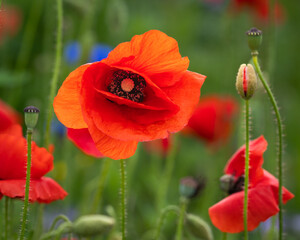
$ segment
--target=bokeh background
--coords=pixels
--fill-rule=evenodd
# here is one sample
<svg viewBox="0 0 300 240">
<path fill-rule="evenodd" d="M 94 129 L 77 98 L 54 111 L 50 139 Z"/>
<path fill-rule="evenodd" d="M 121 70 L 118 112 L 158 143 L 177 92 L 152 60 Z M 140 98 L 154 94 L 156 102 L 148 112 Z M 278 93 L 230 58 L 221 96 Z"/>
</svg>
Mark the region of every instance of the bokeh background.
<svg viewBox="0 0 300 240">
<path fill-rule="evenodd" d="M 177 150 L 172 176 L 167 189 L 165 205 L 179 203 L 179 180 L 186 176 L 197 176 L 205 179 L 206 186 L 198 197 L 191 201 L 188 211 L 201 217 L 212 227 L 215 239 L 220 239 L 221 235 L 209 220 L 208 208 L 224 197 L 219 187 L 219 178 L 228 159 L 243 143 L 243 103 L 235 91 L 235 78 L 240 64 L 249 62 L 251 58 L 245 33 L 249 29 L 255 26 L 263 31 L 263 40 L 259 57 L 261 66 L 267 79 L 270 83 L 280 107 L 285 126 L 284 177 L 284 184 L 296 197 L 285 206 L 285 227 L 288 234 L 287 240 L 300 239 L 300 153 L 299 125 L 300 79 L 299 43 L 300 39 L 300 5 L 299 1 L 270 1 L 269 13 L 262 12 L 253 5 L 236 0 L 155 0 L 149 1 L 131 0 L 64 0 L 63 49 L 62 63 L 60 67 L 59 86 L 70 72 L 82 64 L 103 59 L 120 42 L 129 41 L 133 35 L 141 34 L 151 29 L 158 29 L 175 38 L 178 42 L 182 56 L 188 56 L 190 60 L 189 70 L 208 76 L 202 88 L 202 96 L 212 95 L 231 96 L 240 104 L 239 113 L 233 121 L 233 129 L 227 141 L 216 148 L 211 146 L 203 139 L 182 134 L 176 138 Z M 0 17 L 0 98 L 21 113 L 25 106 L 33 104 L 41 109 L 39 124 L 33 138 L 41 145 L 43 137 L 49 92 L 55 57 L 55 43 L 57 20 L 56 5 L 54 1 L 46 0 L 2 0 L 2 4 L 9 12 L 9 17 L 5 21 Z M 49 174 L 60 183 L 69 194 L 66 199 L 46 206 L 44 218 L 45 230 L 56 216 L 61 213 L 75 220 L 78 216 L 88 213 L 103 165 L 101 159 L 94 159 L 85 155 L 66 139 L 64 129 L 54 117 L 52 128 L 52 142 L 55 147 L 55 169 Z M 147 151 L 145 145 L 140 144 L 138 153 L 127 162 L 128 170 L 128 229 L 129 239 L 149 239 L 155 226 L 160 212 L 158 200 L 160 182 L 163 181 L 166 159 L 156 150 Z M 252 137 L 265 136 L 269 144 L 265 157 L 264 168 L 276 175 L 276 141 L 274 116 L 266 95 L 260 86 L 251 102 L 252 114 Z M 107 207 L 118 212 L 119 163 L 113 160 L 110 164 L 99 213 L 106 214 Z M 177 222 L 176 217 L 171 214 L 166 220 L 163 231 L 164 239 L 171 239 Z M 251 233 L 252 239 L 272 239 L 268 233 L 270 220 Z M 31 228 L 34 228 L 37 205 L 31 207 Z M 229 235 L 229 239 L 241 239 L 241 234 Z M 16 203 L 15 216 L 18 223 L 18 210 L 20 206 Z M 276 14 L 272 12 L 274 2 L 281 7 L 276 6 Z"/>
</svg>

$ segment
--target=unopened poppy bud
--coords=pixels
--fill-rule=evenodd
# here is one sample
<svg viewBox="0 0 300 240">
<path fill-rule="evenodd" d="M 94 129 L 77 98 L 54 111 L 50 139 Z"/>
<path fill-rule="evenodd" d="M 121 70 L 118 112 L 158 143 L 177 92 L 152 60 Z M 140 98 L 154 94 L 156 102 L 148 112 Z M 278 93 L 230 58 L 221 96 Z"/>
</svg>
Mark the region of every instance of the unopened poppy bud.
<svg viewBox="0 0 300 240">
<path fill-rule="evenodd" d="M 247 64 L 242 64 L 239 69 L 236 81 L 236 87 L 239 94 L 242 98 L 246 100 L 250 99 L 253 95 L 256 89 L 257 83 L 257 79 L 255 71 L 252 65 L 251 64 L 245 65 Z"/>
<path fill-rule="evenodd" d="M 115 224 L 115 220 L 112 218 L 107 216 L 101 215 L 87 215 L 80 217 L 74 222 L 73 227 L 73 232 L 79 236 L 82 237 L 89 237 L 98 235 L 106 232 L 112 229 Z"/>
<path fill-rule="evenodd" d="M 197 196 L 204 187 L 205 184 L 203 179 L 202 181 L 201 181 L 193 177 L 185 177 L 180 180 L 180 184 L 179 189 L 181 196 L 182 196 L 186 198 L 193 198 Z"/>
<path fill-rule="evenodd" d="M 33 130 L 37 123 L 39 114 L 39 109 L 33 106 L 29 106 L 24 109 L 25 117 L 25 123 L 26 125 L 29 130 Z"/>
<path fill-rule="evenodd" d="M 220 179 L 220 187 L 224 192 L 228 193 L 232 188 L 234 184 L 234 180 L 235 180 L 233 176 L 228 174 L 223 175 Z"/>
<path fill-rule="evenodd" d="M 251 49 L 254 54 L 258 54 L 258 50 L 261 44 L 262 40 L 262 31 L 261 31 L 256 28 L 251 28 L 250 30 L 246 32 L 246 34 L 248 37 L 248 45 L 250 49 Z"/>
<path fill-rule="evenodd" d="M 211 229 L 207 223 L 204 220 L 197 216 L 192 214 L 187 214 L 186 219 L 186 225 L 189 231 L 192 235 L 198 239 L 209 240 L 213 240 L 213 235 Z"/>
</svg>

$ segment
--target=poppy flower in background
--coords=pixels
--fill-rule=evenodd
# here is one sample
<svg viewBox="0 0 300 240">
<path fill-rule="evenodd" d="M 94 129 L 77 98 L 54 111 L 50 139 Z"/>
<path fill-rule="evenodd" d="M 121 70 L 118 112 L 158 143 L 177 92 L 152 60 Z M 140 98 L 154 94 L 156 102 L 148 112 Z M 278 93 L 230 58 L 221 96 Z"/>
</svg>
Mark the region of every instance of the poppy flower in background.
<svg viewBox="0 0 300 240">
<path fill-rule="evenodd" d="M 4 102 L 0 100 L 0 133 L 3 133 L 7 131 L 13 131 L 18 127 L 15 127 L 16 124 L 20 124 L 21 122 L 21 118 L 17 112 L 5 103 Z"/>
<path fill-rule="evenodd" d="M 206 76 L 186 70 L 190 62 L 187 57 L 182 58 L 179 52 L 178 45 L 176 40 L 157 30 L 152 30 L 140 35 L 134 36 L 131 41 L 122 43 L 109 53 L 108 57 L 99 62 L 83 65 L 71 73 L 64 82 L 54 100 L 54 110 L 59 120 L 67 127 L 77 132 L 75 141 L 90 135 L 98 150 L 104 155 L 114 159 L 121 159 L 131 157 L 135 152 L 138 142 L 166 138 L 169 134 L 180 130 L 186 125 L 198 102 L 201 87 Z"/>
<path fill-rule="evenodd" d="M 213 95 L 202 97 L 198 105 L 191 118 L 189 119 L 188 126 L 185 128 L 184 133 L 191 134 L 195 135 L 201 139 L 205 140 L 209 144 L 215 146 L 226 141 L 229 137 L 232 131 L 234 122 L 234 118 L 237 114 L 238 110 L 238 105 L 237 101 L 233 98 L 228 96 L 226 97 L 224 96 Z"/>
<path fill-rule="evenodd" d="M 0 173 L 0 200 L 3 196 L 7 196 L 11 198 L 24 198 L 25 194 L 27 153 L 27 146 L 26 139 L 22 135 L 21 128 L 19 125 L 19 134 L 15 135 L 4 133 L 0 135 L 0 166 L 1 164 Z M 49 203 L 56 200 L 64 198 L 67 194 L 55 181 L 48 177 L 44 177 L 44 175 L 53 169 L 53 156 L 45 148 L 41 148 L 36 145 L 35 142 L 32 142 L 32 160 L 31 173 L 29 197 L 29 202 Z"/>
<path fill-rule="evenodd" d="M 6 35 L 13 36 L 18 32 L 21 22 L 22 16 L 21 18 L 21 13 L 19 9 L 13 6 L 4 6 L 0 7 L 0 44 L 1 44 L 3 39 Z"/>
<path fill-rule="evenodd" d="M 262 21 L 268 21 L 270 17 L 270 1 L 268 0 L 234 0 L 233 5 L 235 11 L 240 11 L 244 9 L 244 8 L 248 8 L 250 10 Z M 283 8 L 277 1 L 274 6 L 274 13 L 275 19 L 277 22 L 281 22 L 283 20 L 284 16 L 283 12 Z"/>
<path fill-rule="evenodd" d="M 263 154 L 267 148 L 267 143 L 264 137 L 260 135 L 260 137 L 250 142 L 250 158 L 248 204 L 248 231 L 252 231 L 262 222 L 279 212 L 278 203 L 278 180 L 268 172 L 262 168 L 263 160 Z M 244 181 L 245 155 L 245 146 L 242 146 L 231 158 L 227 164 L 224 171 L 226 175 L 232 178 L 232 181 L 228 190 L 227 188 L 229 196 L 209 208 L 209 213 L 212 223 L 223 232 L 233 233 L 237 233 L 244 230 L 243 217 L 243 210 L 244 194 L 243 187 Z M 295 196 L 283 187 L 283 203 L 285 203 Z"/>
<path fill-rule="evenodd" d="M 144 143 L 145 149 L 149 152 L 154 152 L 160 154 L 158 155 L 166 156 L 170 149 L 171 149 L 172 145 L 172 138 L 170 134 L 168 138 L 160 139 L 155 140 L 147 142 Z"/>
</svg>

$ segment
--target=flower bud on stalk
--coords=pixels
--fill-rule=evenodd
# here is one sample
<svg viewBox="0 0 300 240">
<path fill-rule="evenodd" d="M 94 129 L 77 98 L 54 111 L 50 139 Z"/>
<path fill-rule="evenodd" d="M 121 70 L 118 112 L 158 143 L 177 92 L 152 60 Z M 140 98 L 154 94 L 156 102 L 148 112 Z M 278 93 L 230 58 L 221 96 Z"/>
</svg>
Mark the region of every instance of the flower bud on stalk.
<svg viewBox="0 0 300 240">
<path fill-rule="evenodd" d="M 27 128 L 32 131 L 35 127 L 37 123 L 39 114 L 39 109 L 33 106 L 29 106 L 24 109 L 25 121 L 25 123 Z"/>
<path fill-rule="evenodd" d="M 188 229 L 192 234 L 194 236 L 200 239 L 207 240 L 213 240 L 213 235 L 210 227 L 204 220 L 197 216 L 192 214 L 187 214 L 186 219 L 186 225 Z"/>
<path fill-rule="evenodd" d="M 250 30 L 246 32 L 246 34 L 248 37 L 248 45 L 252 52 L 252 55 L 258 55 L 258 50 L 261 44 L 262 40 L 262 31 L 261 31 L 256 28 L 251 28 Z"/>
<path fill-rule="evenodd" d="M 255 71 L 252 65 L 251 64 L 245 65 L 247 64 L 242 64 L 239 69 L 236 81 L 236 88 L 239 94 L 243 99 L 248 100 L 252 97 L 256 89 L 257 83 L 257 79 Z"/>
</svg>

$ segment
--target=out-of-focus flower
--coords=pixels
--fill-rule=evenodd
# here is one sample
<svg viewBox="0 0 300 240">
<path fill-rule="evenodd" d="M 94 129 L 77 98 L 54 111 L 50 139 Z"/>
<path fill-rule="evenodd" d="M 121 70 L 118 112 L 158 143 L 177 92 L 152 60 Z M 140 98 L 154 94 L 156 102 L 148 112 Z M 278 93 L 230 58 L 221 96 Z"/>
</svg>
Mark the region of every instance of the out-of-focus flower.
<svg viewBox="0 0 300 240">
<path fill-rule="evenodd" d="M 243 9 L 248 8 L 253 13 L 255 17 L 258 17 L 260 21 L 264 21 L 265 22 L 269 20 L 271 15 L 270 10 L 270 4 L 271 4 L 269 0 L 234 0 L 233 2 L 233 6 L 235 11 L 242 11 Z M 284 16 L 283 12 L 283 8 L 280 4 L 276 2 L 274 6 L 274 13 L 275 19 L 277 22 L 281 22 L 283 20 Z"/>
<path fill-rule="evenodd" d="M 81 46 L 79 42 L 77 41 L 71 41 L 67 43 L 64 49 L 64 58 L 66 62 L 70 65 L 73 65 L 79 62 L 81 55 Z"/>
<path fill-rule="evenodd" d="M 109 45 L 101 44 L 98 43 L 98 44 L 93 45 L 92 49 L 91 49 L 89 58 L 89 62 L 95 62 L 100 61 L 106 58 L 108 58 L 107 57 L 109 53 L 112 49 Z"/>
<path fill-rule="evenodd" d="M 18 31 L 20 26 L 22 17 L 21 14 L 20 10 L 17 7 L 13 6 L 5 6 L 5 5 L 0 8 L 0 44 L 1 44 L 3 39 L 6 35 L 11 37 L 15 35 Z"/>
<path fill-rule="evenodd" d="M 186 198 L 192 199 L 199 195 L 202 190 L 203 190 L 205 186 L 205 182 L 204 178 L 197 178 L 189 176 L 181 179 L 180 180 L 179 191 L 181 195 L 182 196 Z"/>
<path fill-rule="evenodd" d="M 223 97 L 215 95 L 210 96 L 206 96 L 201 98 L 197 107 L 189 121 L 187 126 L 184 131 L 184 133 L 191 133 L 204 140 L 208 143 L 212 145 L 217 145 L 225 142 L 229 137 L 233 127 L 234 122 L 233 121 L 238 111 L 238 103 L 234 98 L 230 97 Z"/>
<path fill-rule="evenodd" d="M 65 126 L 56 119 L 58 118 L 53 118 L 52 122 L 51 123 L 51 132 L 55 134 L 60 137 L 61 137 L 65 136 L 66 132 L 66 130 L 67 130 Z"/>
<path fill-rule="evenodd" d="M 268 172 L 262 168 L 263 160 L 263 154 L 267 147 L 267 143 L 264 137 L 262 136 L 250 142 L 250 157 L 249 180 L 249 189 L 248 196 L 249 200 L 248 205 L 248 231 L 254 230 L 259 224 L 261 222 L 278 213 L 278 180 Z M 212 223 L 223 232 L 236 233 L 240 232 L 244 230 L 243 217 L 243 209 L 244 193 L 243 189 L 245 164 L 245 146 L 243 146 L 234 154 L 227 164 L 224 171 L 227 176 L 231 176 L 232 180 L 228 186 L 227 193 L 230 195 L 213 206 L 209 208 L 209 213 Z M 283 187 L 283 204 L 295 196 Z"/>
<path fill-rule="evenodd" d="M 170 134 L 168 138 L 160 139 L 155 140 L 147 142 L 144 142 L 145 149 L 149 152 L 154 152 L 160 154 L 158 155 L 166 156 L 170 149 L 171 149 L 172 145 L 172 138 Z"/>
<path fill-rule="evenodd" d="M 76 136 L 77 140 L 86 135 L 90 135 L 98 150 L 104 155 L 114 159 L 128 158 L 134 154 L 139 141 L 149 141 L 168 137 L 169 133 L 181 130 L 186 124 L 197 104 L 200 94 L 200 90 L 206 76 L 187 71 L 189 61 L 187 57 L 182 58 L 179 52 L 178 45 L 176 40 L 157 30 L 152 30 L 140 35 L 134 36 L 131 41 L 122 43 L 109 53 L 108 57 L 99 62 L 83 65 L 70 74 L 63 84 L 54 100 L 54 109 L 58 118 L 66 127 L 71 128 L 78 132 Z"/>
<path fill-rule="evenodd" d="M 9 132 L 13 131 L 17 128 L 15 125 L 20 123 L 21 122 L 21 118 L 17 112 L 9 106 L 2 101 L 0 99 L 0 133 L 3 133 L 9 131 Z"/>
</svg>

